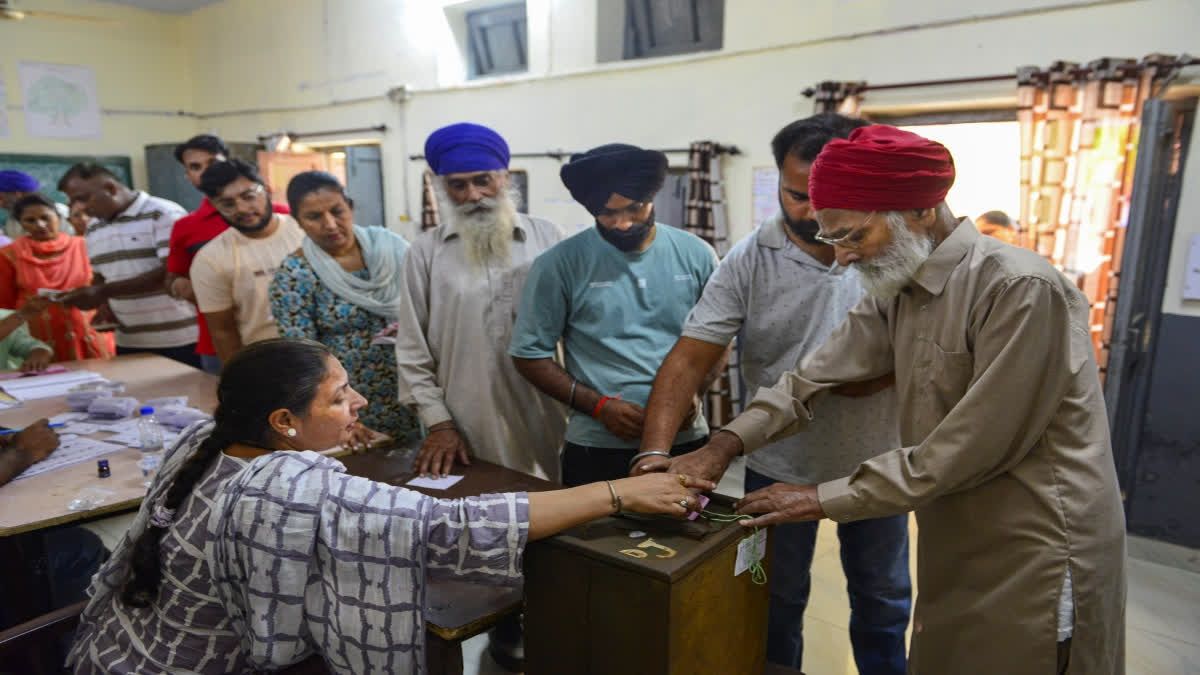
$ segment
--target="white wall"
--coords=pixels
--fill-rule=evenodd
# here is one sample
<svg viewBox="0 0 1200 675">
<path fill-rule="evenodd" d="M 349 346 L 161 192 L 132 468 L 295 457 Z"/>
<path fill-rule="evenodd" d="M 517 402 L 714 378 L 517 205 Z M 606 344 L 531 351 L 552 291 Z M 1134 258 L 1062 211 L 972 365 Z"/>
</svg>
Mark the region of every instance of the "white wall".
<svg viewBox="0 0 1200 675">
<path fill-rule="evenodd" d="M 387 124 L 389 131 L 371 136 L 383 144 L 387 218 L 392 225 L 411 233 L 402 217 L 418 215 L 421 162 L 409 162 L 433 128 L 466 119 L 492 125 L 505 135 L 514 151 L 575 150 L 618 140 L 654 147 L 682 147 L 700 138 L 738 145 L 746 154 L 724 162 L 729 211 L 736 238 L 751 230 L 751 169 L 772 163 L 767 142 L 779 127 L 814 110 L 800 90 L 825 79 L 882 83 L 1008 73 L 1023 65 L 1047 65 L 1058 59 L 1085 61 L 1105 56 L 1140 57 L 1152 52 L 1195 53 L 1200 1 L 1182 0 L 1079 1 L 1074 8 L 1052 9 L 1072 0 L 726 0 L 724 49 L 706 54 L 597 65 L 597 2 L 610 0 L 528 0 L 530 73 L 466 83 L 462 51 L 446 16 L 480 5 L 480 0 L 227 0 L 180 18 L 80 0 L 26 0 L 27 7 L 79 13 L 102 12 L 121 23 L 98 27 L 33 20 L 0 23 L 0 65 L 12 102 L 18 103 L 14 63 L 20 59 L 94 64 L 104 106 L 195 110 L 200 120 L 106 115 L 104 138 L 94 141 L 60 141 L 26 138 L 18 110 L 10 110 L 14 135 L 0 139 L 0 151 L 131 154 L 137 180 L 145 184 L 140 149 L 146 143 L 180 140 L 198 131 L 212 131 L 238 142 L 280 130 L 303 132 Z M 530 171 L 530 211 L 569 226 L 591 221 L 562 188 L 555 159 L 515 160 L 512 166 Z M 866 108 L 1013 98 L 1013 85 L 1002 83 L 870 93 Z M 1200 218 L 1200 155 L 1194 152 L 1185 188 L 1166 307 L 1170 311 L 1200 313 L 1178 301 L 1183 251 Z M 403 84 L 413 93 L 406 103 L 390 103 L 383 94 Z"/>
<path fill-rule="evenodd" d="M 94 139 L 31 138 L 26 131 L 17 68 L 18 60 L 93 66 L 101 108 L 174 111 L 191 109 L 193 87 L 189 55 L 181 44 L 183 17 L 146 12 L 117 5 L 51 0 L 21 2 L 24 8 L 76 14 L 101 15 L 114 21 L 110 24 L 89 24 L 30 17 L 20 21 L 0 21 L 0 73 L 7 93 L 10 136 L 0 138 L 0 152 L 72 155 L 107 154 L 130 155 L 135 186 L 146 187 L 143 145 L 150 143 L 175 141 L 191 134 L 196 122 L 188 117 L 112 113 L 102 115 L 102 137 Z"/>
<path fill-rule="evenodd" d="M 1176 218 L 1176 226 L 1169 264 L 1166 287 L 1164 293 L 1163 312 L 1192 316 L 1200 316 L 1200 300 L 1183 300 L 1182 296 L 1187 258 L 1192 237 L 1200 234 L 1200 123 L 1193 130 L 1184 177 L 1184 184 Z"/>
</svg>

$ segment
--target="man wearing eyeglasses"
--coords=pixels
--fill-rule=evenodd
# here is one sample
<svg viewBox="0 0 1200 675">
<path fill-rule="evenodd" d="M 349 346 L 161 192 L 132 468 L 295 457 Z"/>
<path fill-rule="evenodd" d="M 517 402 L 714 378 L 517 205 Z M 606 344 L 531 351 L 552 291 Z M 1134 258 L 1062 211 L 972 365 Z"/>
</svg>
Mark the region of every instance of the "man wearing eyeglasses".
<svg viewBox="0 0 1200 675">
<path fill-rule="evenodd" d="M 760 389 L 749 407 L 702 449 L 668 463 L 652 457 L 647 466 L 715 479 L 735 456 L 804 430 L 814 420 L 816 396 L 838 385 L 895 372 L 901 445 L 860 464 L 847 476 L 813 485 L 776 484 L 746 495 L 738 504 L 739 513 L 756 515 L 745 526 L 830 519 L 847 522 L 914 511 L 919 529 L 918 586 L 908 670 L 914 673 L 1124 673 L 1125 545 L 1124 517 L 1089 324 L 1089 305 L 1080 290 L 1036 253 L 981 235 L 968 218 L 955 218 L 944 201 L 956 174 L 950 153 L 940 144 L 892 127 L 877 125 L 857 129 L 848 139 L 829 142 L 812 165 L 808 191 L 821 229 L 816 238 L 834 246 L 839 263 L 857 268 L 870 295 L 822 345 L 770 387 Z"/>
<path fill-rule="evenodd" d="M 88 255 L 96 275 L 91 285 L 72 290 L 60 298 L 62 303 L 84 310 L 96 309 L 106 303 L 117 320 L 116 339 L 118 355 L 142 352 L 152 352 L 197 368 L 201 366 L 195 350 L 197 338 L 196 311 L 189 303 L 169 297 L 163 287 L 166 273 L 165 264 L 172 225 L 187 212 L 176 203 L 130 189 L 105 168 L 93 163 L 81 163 L 70 168 L 59 181 L 58 188 L 67 195 L 72 207 L 79 208 L 96 220 L 89 224 L 85 233 Z"/>
<path fill-rule="evenodd" d="M 198 209 L 176 221 L 172 229 L 166 266 L 167 270 L 166 289 L 171 296 L 194 304 L 196 301 L 190 278 L 190 269 L 196 255 L 202 247 L 230 227 L 206 195 Z M 197 135 L 175 147 L 174 156 L 183 167 L 188 180 L 199 190 L 201 177 L 206 169 L 214 163 L 228 160 L 231 152 L 220 138 L 210 135 Z M 218 374 L 221 367 L 204 316 L 200 314 L 197 321 L 199 332 L 196 350 L 204 370 L 212 374 Z M 271 203 L 275 213 L 289 213 L 288 207 L 284 204 Z"/>
<path fill-rule="evenodd" d="M 779 171 L 779 210 L 727 253 L 683 327 L 682 334 L 657 373 L 647 409 L 647 420 L 639 454 L 658 458 L 671 442 L 677 405 L 684 405 L 736 336 L 740 340 L 741 373 L 750 392 L 768 386 L 824 342 L 865 294 L 856 270 L 836 264 L 834 248 L 816 241 L 818 227 L 807 192 L 811 164 L 825 144 L 869 123 L 829 112 L 793 122 L 778 131 L 771 144 Z M 817 411 L 807 433 L 774 442 L 747 457 L 745 489 L 747 494 L 775 483 L 812 484 L 843 477 L 864 461 L 899 444 L 890 374 L 875 382 L 843 388 L 813 404 Z M 906 667 L 905 637 L 911 605 L 907 514 L 837 525 L 841 557 L 850 603 L 849 634 L 859 672 L 904 675 Z M 779 524 L 772 533 L 772 569 L 766 657 L 770 662 L 799 669 L 803 666 L 805 612 L 808 602 L 818 526 L 816 522 Z"/>
<path fill-rule="evenodd" d="M 211 164 L 201 175 L 200 185 L 213 207 L 230 227 L 203 246 L 196 255 L 190 270 L 191 283 L 197 304 L 209 327 L 217 357 L 225 364 L 243 345 L 279 336 L 270 310 L 269 287 L 280 262 L 299 247 L 304 238 L 304 232 L 290 215 L 274 212 L 272 201 L 263 180 L 251 164 L 238 159 Z"/>
<path fill-rule="evenodd" d="M 665 180 L 668 160 L 663 153 L 622 144 L 608 144 L 574 156 L 561 170 L 562 181 L 575 199 L 595 217 L 595 225 L 562 242 L 535 260 L 525 287 L 509 353 L 519 371 L 540 390 L 571 407 L 562 459 L 562 482 L 569 486 L 626 476 L 642 435 L 644 408 L 656 370 L 679 335 L 685 318 L 718 264 L 714 249 L 692 233 L 655 222 L 653 200 Z M 670 452 L 681 453 L 701 447 L 708 437 L 708 425 L 693 403 L 689 416 L 676 424 L 666 443 Z M 565 369 L 554 360 L 561 340 L 565 356 Z M 708 383 L 719 370 L 719 363 L 709 373 Z"/>
</svg>

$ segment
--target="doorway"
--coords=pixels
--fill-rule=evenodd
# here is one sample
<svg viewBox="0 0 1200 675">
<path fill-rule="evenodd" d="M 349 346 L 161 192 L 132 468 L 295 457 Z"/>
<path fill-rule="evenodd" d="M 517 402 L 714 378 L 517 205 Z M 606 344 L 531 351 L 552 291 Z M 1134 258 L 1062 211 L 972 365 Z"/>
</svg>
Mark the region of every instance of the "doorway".
<svg viewBox="0 0 1200 675">
<path fill-rule="evenodd" d="M 363 226 L 386 226 L 382 170 L 382 152 L 379 144 L 314 145 L 297 143 L 284 152 L 259 151 L 257 163 L 275 202 L 286 203 L 286 188 L 292 177 L 305 171 L 318 170 L 332 173 L 346 188 L 347 195 L 353 200 L 356 224 Z"/>
</svg>

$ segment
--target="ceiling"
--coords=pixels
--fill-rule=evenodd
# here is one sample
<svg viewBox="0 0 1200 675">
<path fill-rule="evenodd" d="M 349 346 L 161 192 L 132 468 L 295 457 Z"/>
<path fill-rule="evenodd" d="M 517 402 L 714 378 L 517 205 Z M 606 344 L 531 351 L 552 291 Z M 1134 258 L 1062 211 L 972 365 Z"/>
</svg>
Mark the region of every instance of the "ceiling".
<svg viewBox="0 0 1200 675">
<path fill-rule="evenodd" d="M 130 6 L 152 11 L 175 14 L 187 14 L 197 9 L 220 2 L 220 0 L 101 0 L 99 1 Z"/>
</svg>

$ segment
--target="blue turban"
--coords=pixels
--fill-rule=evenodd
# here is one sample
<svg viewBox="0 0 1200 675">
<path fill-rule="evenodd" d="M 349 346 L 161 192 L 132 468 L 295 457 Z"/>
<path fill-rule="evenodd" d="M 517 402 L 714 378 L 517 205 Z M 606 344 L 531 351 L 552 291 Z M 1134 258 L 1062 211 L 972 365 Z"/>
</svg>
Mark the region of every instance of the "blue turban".
<svg viewBox="0 0 1200 675">
<path fill-rule="evenodd" d="M 2 170 L 0 173 L 0 192 L 36 192 L 39 188 L 39 183 L 35 178 L 23 172 L 15 170 Z"/>
<path fill-rule="evenodd" d="M 464 122 L 440 128 L 429 136 L 425 144 L 425 157 L 434 174 L 441 175 L 507 169 L 510 158 L 509 147 L 503 138 L 495 131 L 485 126 Z"/>
<path fill-rule="evenodd" d="M 613 193 L 618 194 L 636 202 L 652 200 L 664 183 L 668 163 L 666 155 L 659 151 L 645 150 L 629 144 L 606 144 L 572 156 L 569 163 L 561 168 L 560 177 L 574 199 L 594 215 L 602 209 Z"/>
</svg>

